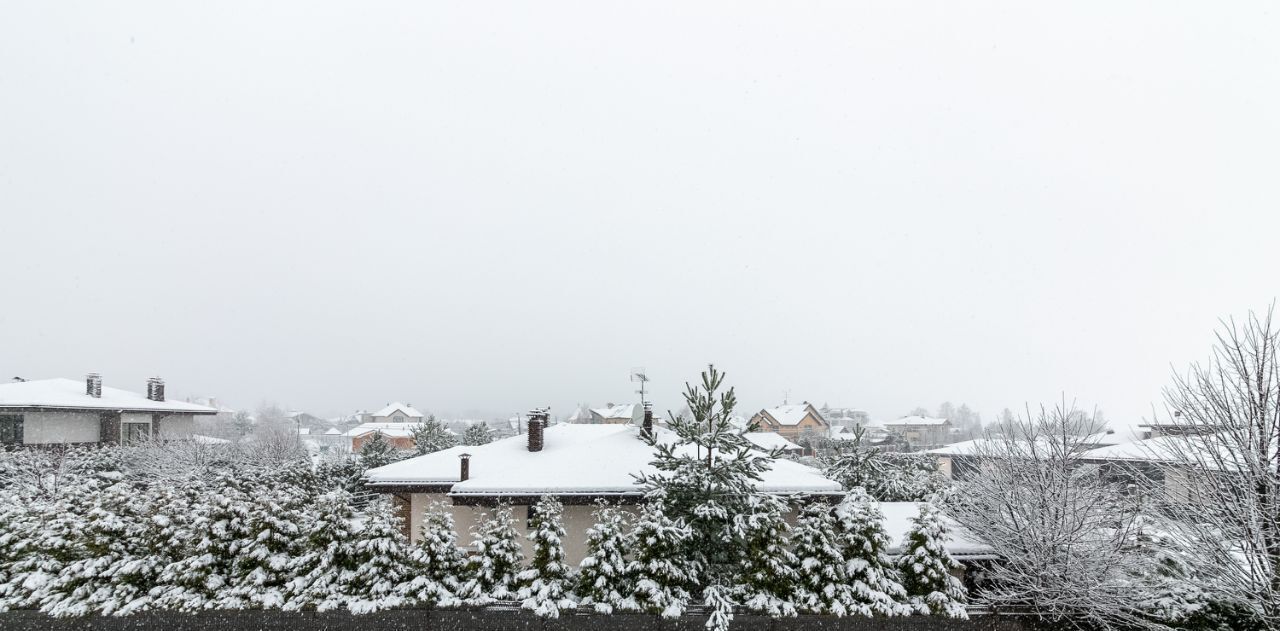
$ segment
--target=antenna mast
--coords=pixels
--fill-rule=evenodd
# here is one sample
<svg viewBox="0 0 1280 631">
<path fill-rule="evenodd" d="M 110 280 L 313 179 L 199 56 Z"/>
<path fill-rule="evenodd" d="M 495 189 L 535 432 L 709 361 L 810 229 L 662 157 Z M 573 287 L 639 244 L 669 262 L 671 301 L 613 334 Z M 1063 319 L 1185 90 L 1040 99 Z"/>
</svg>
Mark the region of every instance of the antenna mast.
<svg viewBox="0 0 1280 631">
<path fill-rule="evenodd" d="M 644 367 L 635 367 L 631 369 L 630 381 L 640 383 L 640 388 L 636 392 L 640 394 L 642 407 L 646 402 L 646 385 L 649 380 L 646 374 Z"/>
</svg>

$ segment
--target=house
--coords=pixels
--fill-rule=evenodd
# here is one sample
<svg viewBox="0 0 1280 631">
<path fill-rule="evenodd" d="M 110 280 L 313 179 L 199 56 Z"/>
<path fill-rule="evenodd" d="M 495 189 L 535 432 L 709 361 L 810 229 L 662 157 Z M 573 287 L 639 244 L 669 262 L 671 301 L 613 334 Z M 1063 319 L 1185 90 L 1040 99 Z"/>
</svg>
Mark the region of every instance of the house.
<svg viewBox="0 0 1280 631">
<path fill-rule="evenodd" d="M 462 542 L 486 512 L 500 505 L 512 505 L 517 520 L 528 527 L 531 507 L 545 495 L 556 496 L 565 506 L 564 516 L 566 557 L 569 563 L 577 565 L 586 553 L 586 530 L 593 526 L 597 500 L 614 501 L 633 514 L 644 496 L 633 475 L 654 472 L 655 448 L 641 438 L 642 427 L 629 424 L 563 424 L 547 427 L 545 416 L 530 418 L 527 434 L 502 439 L 480 446 L 457 446 L 367 471 L 368 489 L 391 495 L 404 521 L 406 533 L 417 540 L 425 511 L 434 502 L 442 502 L 452 515 Z M 824 499 L 843 495 L 840 485 L 824 477 L 819 470 L 788 460 L 776 460 L 755 485 L 764 492 Z M 651 427 L 657 441 L 675 441 L 674 433 L 663 428 Z M 527 556 L 531 551 L 529 541 L 520 539 Z"/>
<path fill-rule="evenodd" d="M 610 403 L 606 408 L 590 409 L 591 418 L 589 422 L 596 424 L 640 424 L 643 420 L 644 414 L 643 407 L 639 404 L 631 404 L 615 405 Z"/>
<path fill-rule="evenodd" d="M 829 433 L 830 425 L 814 406 L 806 402 L 798 405 L 786 405 L 761 410 L 750 419 L 749 425 L 753 425 L 760 431 L 777 433 L 789 440 L 794 442 L 806 439 L 807 443 L 814 439 L 826 437 Z"/>
<path fill-rule="evenodd" d="M 832 428 L 839 427 L 851 429 L 858 426 L 864 426 L 869 425 L 871 421 L 869 413 L 863 410 L 852 408 L 831 407 L 824 404 L 819 410 L 822 416 Z"/>
<path fill-rule="evenodd" d="M 351 452 L 359 452 L 366 442 L 372 440 L 375 434 L 381 434 L 394 448 L 406 451 L 416 449 L 416 443 L 414 433 L 421 423 L 391 422 L 369 422 L 356 426 L 344 434 L 349 440 Z"/>
<path fill-rule="evenodd" d="M 979 461 L 983 458 L 1002 457 L 1012 451 L 1030 455 L 1050 449 L 1066 446 L 1083 461 L 1087 461 L 1086 454 L 1105 447 L 1126 446 L 1130 441 L 1125 434 L 1108 430 L 1090 435 L 1047 438 L 1037 438 L 1034 445 L 1031 441 L 997 438 L 983 438 L 964 441 L 929 450 L 924 452 L 937 457 L 940 471 L 950 478 L 963 481 L 973 476 L 979 469 Z M 1045 444 L 1052 439 L 1054 444 Z M 1069 443 L 1058 442 L 1066 439 Z"/>
<path fill-rule="evenodd" d="M 0 445 L 31 445 L 117 443 L 131 443 L 152 438 L 189 438 L 193 433 L 196 416 L 212 416 L 218 414 L 217 408 L 178 401 L 166 401 L 164 381 L 158 378 L 147 379 L 145 394 L 103 386 L 102 376 L 92 372 L 82 381 L 60 378 L 14 382 L 0 385 Z"/>
<path fill-rule="evenodd" d="M 426 417 L 423 413 L 417 410 L 410 405 L 394 402 L 379 410 L 369 415 L 369 419 L 365 423 L 415 423 L 419 422 Z"/>
<path fill-rule="evenodd" d="M 950 442 L 952 424 L 948 419 L 917 416 L 908 416 L 896 420 L 882 422 L 883 427 L 890 432 L 903 438 L 914 448 L 924 449 L 942 446 Z"/>
<path fill-rule="evenodd" d="M 752 443 L 758 449 L 768 452 L 777 449 L 787 454 L 791 454 L 798 455 L 804 453 L 804 448 L 788 440 L 778 433 L 772 432 L 746 432 L 741 435 Z"/>
</svg>

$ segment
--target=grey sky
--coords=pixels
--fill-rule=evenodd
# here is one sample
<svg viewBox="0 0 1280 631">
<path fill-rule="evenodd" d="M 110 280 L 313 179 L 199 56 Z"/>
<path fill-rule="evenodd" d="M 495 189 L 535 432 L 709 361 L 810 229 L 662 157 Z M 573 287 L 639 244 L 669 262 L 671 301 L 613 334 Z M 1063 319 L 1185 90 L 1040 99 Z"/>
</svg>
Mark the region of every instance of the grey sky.
<svg viewBox="0 0 1280 631">
<path fill-rule="evenodd" d="M 211 394 L 250 408 L 264 398 L 330 415 L 401 399 L 435 411 L 504 413 L 546 403 L 563 415 L 575 402 L 629 401 L 628 368 L 647 366 L 660 408 L 679 407 L 679 386 L 710 360 L 727 370 L 747 410 L 791 399 L 860 407 L 886 418 L 947 399 L 967 402 L 990 418 L 1003 407 L 1067 396 L 1125 422 L 1148 413 L 1173 365 L 1206 356 L 1217 318 L 1265 307 L 1277 293 L 1275 236 L 1280 226 L 1280 19 L 1269 3 L 848 3 L 336 3 L 308 2 L 5 3 L 0 17 L 0 375 L 36 378 L 102 371 L 108 385 L 141 389 L 145 376 L 162 374 L 176 394 Z"/>
</svg>

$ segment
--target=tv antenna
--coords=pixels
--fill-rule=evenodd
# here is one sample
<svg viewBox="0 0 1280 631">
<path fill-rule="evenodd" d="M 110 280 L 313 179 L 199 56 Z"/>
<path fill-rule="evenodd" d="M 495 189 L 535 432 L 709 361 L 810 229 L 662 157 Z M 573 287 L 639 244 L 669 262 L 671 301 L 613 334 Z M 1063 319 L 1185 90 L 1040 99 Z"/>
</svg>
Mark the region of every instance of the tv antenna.
<svg viewBox="0 0 1280 631">
<path fill-rule="evenodd" d="M 649 380 L 646 374 L 644 367 L 632 367 L 630 374 L 630 380 L 633 382 L 639 382 L 641 387 L 637 391 L 641 396 L 641 401 L 642 407 L 646 402 L 646 385 Z"/>
</svg>

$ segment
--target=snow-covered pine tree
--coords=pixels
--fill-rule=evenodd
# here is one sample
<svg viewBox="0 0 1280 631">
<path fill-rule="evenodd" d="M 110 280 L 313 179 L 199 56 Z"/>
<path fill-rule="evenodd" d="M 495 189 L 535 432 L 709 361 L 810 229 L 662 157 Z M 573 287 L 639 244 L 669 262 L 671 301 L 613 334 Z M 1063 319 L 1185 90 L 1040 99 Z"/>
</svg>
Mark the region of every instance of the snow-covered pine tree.
<svg viewBox="0 0 1280 631">
<path fill-rule="evenodd" d="M 295 577 L 286 585 L 283 609 L 296 610 L 313 607 L 321 612 L 344 606 L 348 595 L 343 588 L 341 575 L 346 572 L 345 561 L 353 555 L 352 549 L 359 532 L 353 522 L 355 516 L 351 507 L 350 496 L 342 489 L 321 495 L 306 512 L 307 519 L 302 535 L 301 554 L 293 560 L 291 572 Z"/>
<path fill-rule="evenodd" d="M 517 576 L 522 569 L 523 553 L 509 507 L 499 507 L 482 521 L 473 535 L 476 552 L 468 558 L 466 569 L 467 580 L 460 591 L 460 595 L 471 604 L 484 604 L 494 600 L 514 599 Z"/>
<path fill-rule="evenodd" d="M 751 513 L 764 495 L 755 487 L 763 473 L 770 469 L 779 452 L 760 453 L 732 421 L 736 398 L 733 387 L 722 392 L 725 375 L 709 365 L 697 387 L 686 383 L 685 399 L 690 412 L 689 417 L 671 415 L 667 426 L 675 436 L 662 431 L 650 439 L 655 448 L 654 473 L 636 477 L 647 490 L 647 503 L 662 502 L 664 514 L 686 523 L 692 535 L 682 541 L 679 555 L 695 562 L 692 566 L 707 574 L 693 580 L 694 587 L 715 584 L 731 585 L 746 547 L 747 532 L 740 528 L 735 516 Z M 720 596 L 728 599 L 733 590 L 722 591 Z"/>
<path fill-rule="evenodd" d="M 217 595 L 218 608 L 242 609 L 277 608 L 285 604 L 287 586 L 295 580 L 296 559 L 302 554 L 302 532 L 306 517 L 303 511 L 305 497 L 298 489 L 285 486 L 272 488 L 260 483 L 253 491 L 247 523 L 248 537 L 237 542 L 232 565 L 231 584 Z"/>
<path fill-rule="evenodd" d="M 366 469 L 377 468 L 395 462 L 401 458 L 398 451 L 382 433 L 375 431 L 373 436 L 362 445 L 360 452 L 361 461 Z"/>
<path fill-rule="evenodd" d="M 743 533 L 745 546 L 741 553 L 735 578 L 732 583 L 735 598 L 747 610 L 773 617 L 796 616 L 797 610 L 793 599 L 797 587 L 798 575 L 795 569 L 796 560 L 789 541 L 789 528 L 783 517 L 788 508 L 781 499 L 775 496 L 751 496 L 751 512 L 735 516 L 738 530 Z"/>
<path fill-rule="evenodd" d="M 157 607 L 181 611 L 196 611 L 221 607 L 221 600 L 232 581 L 233 567 L 242 547 L 251 539 L 250 519 L 253 512 L 245 480 L 230 469 L 213 472 L 208 481 L 192 480 L 185 485 L 189 510 L 186 527 L 190 542 L 183 555 L 162 570 L 155 595 Z"/>
<path fill-rule="evenodd" d="M 492 441 L 492 433 L 488 425 L 484 423 L 476 423 L 468 426 L 464 432 L 462 441 L 463 445 L 476 446 L 487 444 Z"/>
<path fill-rule="evenodd" d="M 420 539 L 411 553 L 418 572 L 404 587 L 405 595 L 413 601 L 423 605 L 448 607 L 458 604 L 458 596 L 463 585 L 466 561 L 457 544 L 454 519 L 442 503 L 436 501 L 426 510 L 420 530 Z"/>
<path fill-rule="evenodd" d="M 838 536 L 833 507 L 822 502 L 816 502 L 803 507 L 792 536 L 797 582 L 795 604 L 800 611 L 813 614 L 828 614 L 843 617 L 857 612 L 857 599 L 849 582 L 842 542 Z"/>
<path fill-rule="evenodd" d="M 635 609 L 635 603 L 626 596 L 632 592 L 627 571 L 627 551 L 633 548 L 633 542 L 627 521 L 623 512 L 601 501 L 598 509 L 593 513 L 597 523 L 586 532 L 587 553 L 580 564 L 576 592 L 583 605 L 591 605 L 598 613 L 609 614 L 616 610 L 626 611 Z"/>
<path fill-rule="evenodd" d="M 687 555 L 687 540 L 693 536 L 692 529 L 681 519 L 672 519 L 665 512 L 660 490 L 649 494 L 650 500 L 645 504 L 636 520 L 631 536 L 634 546 L 633 560 L 628 565 L 627 577 L 631 591 L 628 599 L 638 611 L 662 615 L 667 618 L 678 618 L 684 611 L 698 586 L 698 578 L 702 573 L 699 560 Z"/>
<path fill-rule="evenodd" d="M 51 496 L 33 496 L 33 510 L 27 514 L 28 521 L 22 529 L 26 539 L 25 549 L 16 563 L 11 566 L 9 583 L 5 588 L 9 608 L 48 608 L 60 604 L 68 595 L 68 580 L 63 576 L 72 565 L 88 557 L 91 553 L 86 549 L 84 533 L 86 517 L 103 485 L 103 481 L 91 476 L 69 475 L 53 486 Z"/>
<path fill-rule="evenodd" d="M 412 430 L 417 452 L 420 455 L 432 453 L 455 446 L 457 442 L 456 437 L 445 428 L 443 424 L 432 415 Z"/>
<path fill-rule="evenodd" d="M 855 599 L 854 613 L 869 616 L 876 615 L 889 616 L 910 613 L 910 608 L 903 604 L 907 596 L 897 576 L 897 571 L 887 553 L 890 541 L 883 527 L 884 518 L 877 503 L 857 487 L 835 508 L 836 531 L 845 561 L 847 578 Z"/>
<path fill-rule="evenodd" d="M 904 552 L 898 559 L 896 564 L 911 606 L 917 613 L 948 616 L 952 618 L 967 619 L 967 593 L 961 581 L 950 573 L 959 567 L 945 547 L 947 532 L 946 526 L 937 508 L 930 501 L 919 504 L 919 512 L 912 520 L 912 526 L 907 536 Z"/>
<path fill-rule="evenodd" d="M 534 507 L 533 530 L 528 536 L 532 544 L 533 553 L 528 567 L 518 575 L 517 592 L 516 598 L 520 599 L 522 608 L 532 610 L 537 616 L 545 618 L 558 618 L 560 610 L 577 606 L 571 596 L 573 585 L 570 566 L 566 563 L 563 542 L 565 532 L 562 522 L 563 507 L 558 499 L 549 495 L 543 496 Z"/>
<path fill-rule="evenodd" d="M 0 613 L 9 609 L 9 594 L 10 582 L 13 578 L 15 569 L 28 552 L 37 522 L 31 517 L 36 512 L 33 508 L 34 501 L 24 497 L 9 487 L 0 488 Z M 4 458 L 6 454 L 0 452 L 0 459 Z M 4 469 L 4 463 L 0 463 L 0 470 Z"/>
<path fill-rule="evenodd" d="M 329 583 L 331 593 L 340 594 L 348 610 L 357 614 L 367 613 L 399 605 L 404 602 L 401 586 L 412 578 L 415 569 L 411 560 L 410 545 L 402 530 L 399 517 L 395 515 L 388 501 L 381 500 L 370 503 L 365 512 L 365 523 L 348 545 L 336 547 L 332 568 L 338 572 Z"/>
</svg>

